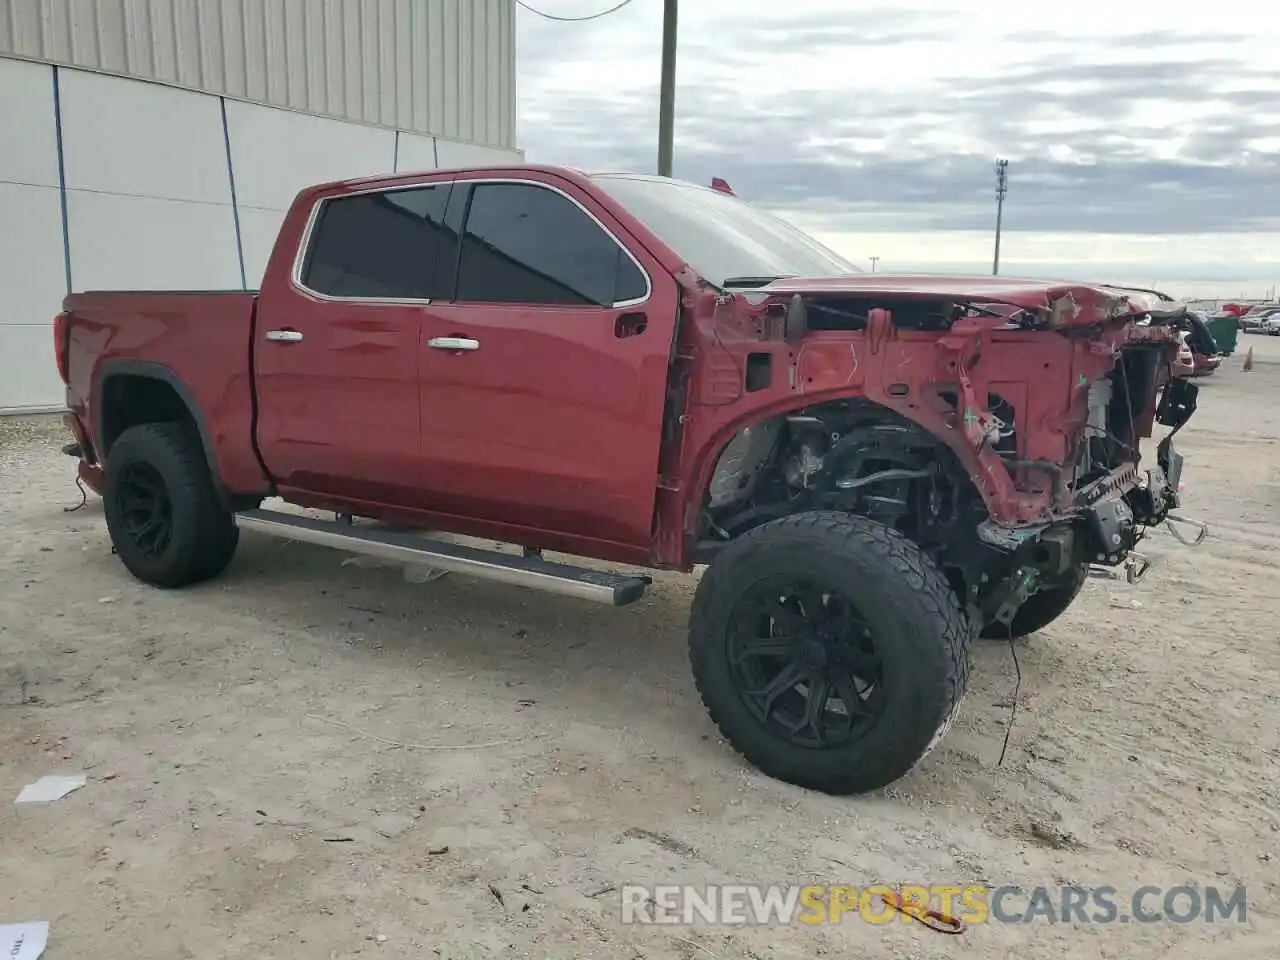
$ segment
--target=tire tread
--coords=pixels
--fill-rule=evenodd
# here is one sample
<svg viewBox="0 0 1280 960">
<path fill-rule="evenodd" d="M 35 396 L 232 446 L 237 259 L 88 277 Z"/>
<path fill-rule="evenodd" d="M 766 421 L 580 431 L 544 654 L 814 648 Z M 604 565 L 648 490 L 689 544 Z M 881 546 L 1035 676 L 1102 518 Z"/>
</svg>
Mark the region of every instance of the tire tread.
<svg viewBox="0 0 1280 960">
<path fill-rule="evenodd" d="M 757 527 L 729 545 L 702 577 L 693 602 L 690 621 L 690 655 L 696 687 L 711 718 L 727 741 L 749 762 L 771 776 L 832 794 L 860 793 L 885 786 L 906 774 L 927 752 L 931 741 L 953 716 L 967 686 L 972 626 L 943 573 L 911 540 L 888 527 L 851 514 L 814 511 L 790 516 Z M 791 548 L 830 553 L 835 548 L 857 562 L 858 575 L 889 596 L 907 587 L 930 628 L 931 638 L 917 637 L 912 655 L 933 660 L 936 687 L 920 692 L 924 700 L 936 708 L 932 716 L 922 717 L 910 736 L 869 736 L 855 769 L 816 764 L 806 771 L 781 762 L 766 730 L 753 733 L 736 722 L 701 659 L 722 635 L 715 621 L 718 611 L 731 609 L 740 581 L 738 569 L 744 560 L 782 540 Z"/>
<path fill-rule="evenodd" d="M 238 529 L 230 512 L 220 502 L 200 440 L 189 426 L 176 422 L 139 424 L 124 431 L 108 453 L 106 500 L 110 500 L 114 474 L 132 459 L 148 462 L 160 472 L 166 485 L 175 517 L 172 543 L 162 557 L 154 560 L 137 556 L 115 533 L 111 504 L 107 504 L 109 530 L 121 559 L 136 578 L 160 587 L 180 587 L 205 581 L 219 575 L 231 561 L 238 543 Z"/>
</svg>

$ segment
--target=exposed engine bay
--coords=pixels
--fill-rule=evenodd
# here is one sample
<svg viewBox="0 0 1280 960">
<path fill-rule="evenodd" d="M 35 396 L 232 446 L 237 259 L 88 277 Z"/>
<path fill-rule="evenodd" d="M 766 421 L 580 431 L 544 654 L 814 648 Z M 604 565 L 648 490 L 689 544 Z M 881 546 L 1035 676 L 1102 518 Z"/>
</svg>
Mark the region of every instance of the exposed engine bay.
<svg viewBox="0 0 1280 960">
<path fill-rule="evenodd" d="M 1181 459 L 1171 448 L 1172 434 L 1158 446 L 1157 464 L 1140 471 L 1137 448 L 1144 416 L 1178 428 L 1194 410 L 1194 388 L 1183 380 L 1169 380 L 1158 411 L 1135 409 L 1134 397 L 1151 397 L 1160 355 L 1157 349 L 1138 347 L 1125 351 L 1109 374 L 1089 386 L 1087 419 L 1070 463 L 1061 468 L 1018 461 L 1017 411 L 1002 396 L 987 397 L 994 428 L 986 440 L 1014 474 L 1026 480 L 1027 467 L 1052 467 L 1070 506 L 1051 521 L 1015 531 L 993 525 L 981 496 L 951 449 L 923 427 L 875 403 L 861 399 L 839 400 L 804 409 L 743 429 L 725 447 L 716 466 L 702 516 L 698 552 L 708 556 L 726 542 L 771 519 L 813 509 L 858 513 L 901 532 L 932 555 L 977 619 L 988 622 L 1003 608 L 1023 602 L 1033 592 L 1069 581 L 1087 564 L 1117 565 L 1126 562 L 1147 528 L 1162 522 L 1176 505 Z M 942 392 L 938 398 L 954 408 L 954 397 Z"/>
</svg>

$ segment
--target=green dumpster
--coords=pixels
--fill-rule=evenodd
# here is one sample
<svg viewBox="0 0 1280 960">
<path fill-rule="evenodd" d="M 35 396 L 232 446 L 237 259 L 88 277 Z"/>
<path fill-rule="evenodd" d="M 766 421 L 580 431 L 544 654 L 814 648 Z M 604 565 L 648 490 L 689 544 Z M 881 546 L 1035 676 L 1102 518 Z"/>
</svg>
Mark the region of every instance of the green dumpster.
<svg viewBox="0 0 1280 960">
<path fill-rule="evenodd" d="M 1239 318 L 1231 315 L 1220 315 L 1206 318 L 1206 324 L 1217 345 L 1221 354 L 1229 356 L 1235 352 L 1239 328 Z"/>
</svg>

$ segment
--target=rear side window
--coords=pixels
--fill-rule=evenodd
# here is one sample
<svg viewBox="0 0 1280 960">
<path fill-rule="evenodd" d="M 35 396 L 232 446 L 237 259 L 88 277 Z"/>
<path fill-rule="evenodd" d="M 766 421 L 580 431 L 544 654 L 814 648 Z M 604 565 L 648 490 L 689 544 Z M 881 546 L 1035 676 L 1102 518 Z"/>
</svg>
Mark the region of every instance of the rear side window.
<svg viewBox="0 0 1280 960">
<path fill-rule="evenodd" d="M 438 282 L 437 260 L 450 185 L 444 184 L 325 200 L 318 217 L 302 278 L 304 287 L 326 296 L 366 299 L 431 299 L 448 295 L 444 285 Z"/>
<path fill-rule="evenodd" d="M 645 275 L 619 244 L 581 207 L 556 191 L 529 184 L 481 183 L 474 186 L 462 243 L 456 299 L 465 302 L 496 302 L 551 305 L 602 306 L 642 299 L 649 292 Z"/>
</svg>

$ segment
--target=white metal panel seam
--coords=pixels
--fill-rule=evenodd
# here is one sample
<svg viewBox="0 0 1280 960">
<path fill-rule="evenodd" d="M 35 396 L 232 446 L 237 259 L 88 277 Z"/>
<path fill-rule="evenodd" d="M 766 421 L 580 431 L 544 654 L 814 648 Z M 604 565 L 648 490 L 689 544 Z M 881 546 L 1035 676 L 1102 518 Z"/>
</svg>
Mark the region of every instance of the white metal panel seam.
<svg viewBox="0 0 1280 960">
<path fill-rule="evenodd" d="M 236 249 L 242 290 L 247 288 L 247 283 L 244 248 L 234 166 L 230 132 L 227 115 L 225 98 L 220 97 L 219 101 L 229 183 Z"/>
</svg>

